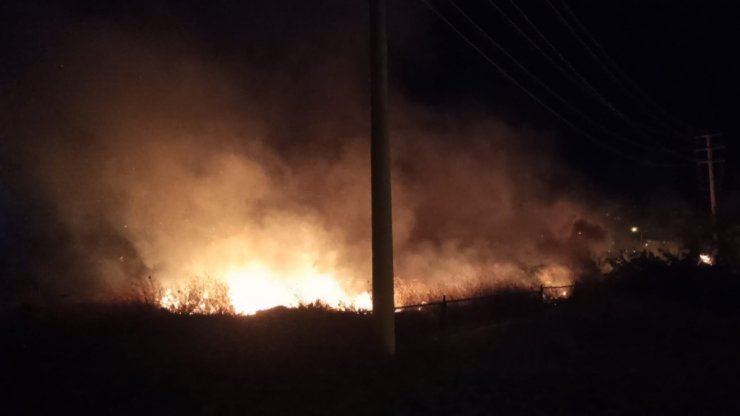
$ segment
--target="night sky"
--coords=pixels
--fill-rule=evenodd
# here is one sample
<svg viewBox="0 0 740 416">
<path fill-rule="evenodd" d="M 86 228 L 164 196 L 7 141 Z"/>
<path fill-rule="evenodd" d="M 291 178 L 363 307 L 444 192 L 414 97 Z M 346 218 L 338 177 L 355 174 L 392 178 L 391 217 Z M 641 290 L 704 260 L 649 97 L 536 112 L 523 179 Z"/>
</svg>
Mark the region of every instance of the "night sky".
<svg viewBox="0 0 740 416">
<path fill-rule="evenodd" d="M 578 115 L 564 113 L 580 128 L 641 161 L 685 165 L 677 169 L 655 168 L 620 157 L 590 142 L 555 118 L 501 76 L 419 0 L 389 3 L 392 83 L 409 99 L 448 110 L 474 107 L 511 121 L 559 131 L 563 159 L 593 180 L 595 186 L 632 197 L 675 192 L 690 198 L 696 197 L 696 166 L 653 148 L 653 141 L 674 148 L 685 157 L 693 158 L 691 133 L 723 131 L 728 155 L 736 154 L 733 143 L 738 85 L 737 64 L 733 54 L 737 32 L 738 7 L 731 1 L 569 1 L 570 9 L 624 72 L 656 103 L 687 127 L 680 132 L 687 137 L 668 137 L 637 131 L 601 104 L 589 98 L 532 48 L 487 1 L 459 1 L 458 5 L 525 66 L 577 108 L 622 137 L 648 145 L 649 151 L 606 136 Z M 312 6 L 303 2 L 148 2 L 3 2 L 3 84 L 10 85 L 36 67 L 51 63 L 41 61 L 44 51 L 54 47 L 54 33 L 74 31 L 77 25 L 90 25 L 97 21 L 112 21 L 158 39 L 185 36 L 198 48 L 209 52 L 215 60 L 234 63 L 244 59 L 239 53 L 255 52 L 254 38 L 264 38 L 263 50 L 249 54 L 252 65 L 256 59 L 266 66 L 279 66 L 284 57 L 278 45 L 285 42 L 303 43 L 307 50 L 324 47 L 319 43 L 344 41 L 320 36 L 311 39 L 312 23 L 324 28 L 333 26 L 365 31 L 362 1 L 350 6 L 331 1 Z M 649 114 L 625 93 L 624 84 L 615 84 L 582 47 L 545 1 L 525 1 L 516 3 L 581 74 L 619 110 L 643 127 L 666 127 L 651 116 L 666 119 L 651 106 Z M 553 107 L 563 112 L 563 106 L 518 69 L 461 16 L 450 2 L 431 2 L 488 55 Z M 737 188 L 732 157 L 727 157 L 723 186 L 725 191 Z M 535 37 L 509 1 L 497 1 L 500 8 Z M 562 2 L 551 1 L 565 16 Z M 241 49 L 244 43 L 253 47 Z"/>
<path fill-rule="evenodd" d="M 737 60 L 731 55 L 738 30 L 734 22 L 738 16 L 738 6 L 732 2 L 678 1 L 631 1 L 569 2 L 570 8 L 613 60 L 662 109 L 685 126 L 670 137 L 631 128 L 604 106 L 586 98 L 576 85 L 565 79 L 527 43 L 484 1 L 459 3 L 476 21 L 536 75 L 575 106 L 624 138 L 651 146 L 655 142 L 673 148 L 687 158 L 695 157 L 691 135 L 706 132 L 723 132 L 722 144 L 727 145 L 727 164 L 721 169 L 724 174 L 723 191 L 737 189 L 737 173 L 732 160 L 737 151 L 733 145 L 735 115 L 737 111 Z M 648 196 L 678 194 L 690 199 L 703 192 L 698 190 L 696 166 L 662 151 L 645 151 L 602 134 L 601 139 L 640 160 L 635 162 L 595 146 L 551 115 L 501 76 L 443 23 L 437 22 L 433 41 L 415 62 L 424 62 L 421 66 L 434 69 L 421 73 L 411 69 L 404 73 L 403 82 L 412 94 L 422 100 L 432 100 L 443 106 L 468 101 L 482 103 L 494 113 L 503 114 L 512 121 L 552 127 L 559 131 L 565 158 L 601 186 L 616 193 L 641 200 Z M 648 113 L 626 94 L 624 84 L 615 84 L 572 35 L 544 1 L 518 2 L 520 7 L 581 74 L 619 110 L 641 125 L 665 129 L 664 116 L 650 105 Z M 541 96 L 548 97 L 500 54 L 447 3 L 442 2 L 441 10 L 492 57 Z M 511 16 L 519 17 L 508 1 L 499 1 L 500 7 Z M 678 164 L 677 168 L 656 168 L 640 162 Z M 572 116 L 580 127 L 590 125 L 577 116 Z M 599 136 L 599 128 L 585 127 L 590 132 Z M 563 109 L 555 100 L 545 98 L 556 108 Z M 552 1 L 564 14 L 561 3 Z"/>
</svg>

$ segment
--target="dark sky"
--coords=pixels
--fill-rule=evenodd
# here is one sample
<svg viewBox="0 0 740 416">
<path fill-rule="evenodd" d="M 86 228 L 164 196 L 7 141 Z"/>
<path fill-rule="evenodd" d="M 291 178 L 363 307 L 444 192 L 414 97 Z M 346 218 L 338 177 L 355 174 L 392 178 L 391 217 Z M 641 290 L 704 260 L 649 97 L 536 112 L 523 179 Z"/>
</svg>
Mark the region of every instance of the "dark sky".
<svg viewBox="0 0 740 416">
<path fill-rule="evenodd" d="M 562 77 L 551 63 L 544 59 L 485 1 L 456 3 L 485 30 L 533 73 L 575 107 L 622 137 L 652 147 L 655 142 L 674 149 L 686 158 L 694 157 L 692 134 L 708 131 L 724 132 L 722 143 L 727 146 L 727 163 L 722 169 L 724 191 L 737 188 L 737 172 L 732 159 L 738 154 L 733 142 L 737 130 L 733 122 L 738 111 L 738 64 L 732 53 L 738 34 L 738 6 L 733 2 L 707 1 L 569 1 L 569 7 L 613 60 L 649 98 L 686 127 L 669 138 L 644 128 L 665 128 L 657 119 L 667 118 L 643 100 L 637 102 L 629 96 L 641 93 L 625 87 L 630 81 L 615 83 L 582 46 L 544 0 L 516 2 L 519 6 L 577 70 L 617 109 L 634 121 L 631 127 L 605 106 L 586 97 L 574 83 Z M 601 186 L 613 192 L 642 200 L 650 196 L 676 194 L 691 200 L 702 192 L 696 166 L 659 150 L 643 150 L 602 134 L 600 130 L 567 110 L 508 60 L 448 2 L 432 3 L 492 58 L 553 107 L 602 140 L 639 159 L 659 163 L 684 165 L 676 168 L 657 168 L 630 161 L 594 145 L 550 114 L 502 77 L 446 25 L 438 20 L 435 38 L 403 75 L 404 84 L 418 99 L 435 101 L 444 106 L 452 102 L 473 100 L 512 120 L 556 128 L 561 133 L 566 159 Z M 508 0 L 497 0 L 496 4 L 523 27 L 527 26 Z M 420 75 L 414 68 L 435 68 Z M 561 1 L 552 1 L 565 16 Z"/>
<path fill-rule="evenodd" d="M 613 60 L 656 103 L 689 128 L 681 129 L 681 138 L 645 133 L 645 128 L 665 129 L 654 117 L 656 110 L 647 111 L 625 93 L 624 84 L 615 84 L 565 27 L 545 0 L 515 2 L 569 61 L 611 104 L 634 122 L 631 127 L 605 106 L 588 97 L 520 37 L 486 0 L 472 1 L 460 0 L 455 3 L 544 83 L 596 123 L 592 125 L 551 96 L 500 53 L 447 0 L 430 2 L 486 53 L 544 101 L 607 146 L 649 163 L 683 165 L 677 168 L 658 168 L 631 161 L 591 142 L 553 116 L 501 76 L 419 0 L 389 1 L 392 81 L 395 88 L 412 101 L 457 111 L 469 108 L 505 117 L 508 121 L 558 131 L 562 159 L 591 180 L 597 189 L 639 200 L 652 195 L 678 195 L 691 199 L 701 192 L 696 166 L 661 150 L 668 146 L 688 159 L 695 156 L 690 136 L 701 131 L 724 132 L 723 144 L 727 146 L 723 176 L 723 190 L 738 189 L 738 172 L 733 161 L 740 153 L 734 146 L 738 86 L 734 42 L 738 37 L 738 6 L 730 1 L 680 0 L 640 0 L 568 1 L 570 8 Z M 345 30 L 365 31 L 365 2 L 225 1 L 121 1 L 3 2 L 2 25 L 3 85 L 11 85 L 44 63 L 44 53 L 55 48 L 54 36 L 103 19 L 132 28 L 153 39 L 186 38 L 217 61 L 239 62 L 241 54 L 249 53 L 250 64 L 279 67 L 287 54 L 275 47 L 275 39 L 294 44 L 308 55 L 328 42 L 344 42 L 324 36 L 309 36 L 314 26 L 319 33 L 335 27 Z M 509 0 L 495 0 L 497 4 L 521 26 L 525 24 Z M 616 133 L 620 139 L 608 136 L 598 125 Z M 564 15 L 563 2 L 550 0 Z M 254 39 L 264 39 L 264 48 L 255 47 Z M 635 145 L 622 142 L 620 138 L 640 143 Z M 253 47 L 242 49 L 244 41 Z"/>
</svg>

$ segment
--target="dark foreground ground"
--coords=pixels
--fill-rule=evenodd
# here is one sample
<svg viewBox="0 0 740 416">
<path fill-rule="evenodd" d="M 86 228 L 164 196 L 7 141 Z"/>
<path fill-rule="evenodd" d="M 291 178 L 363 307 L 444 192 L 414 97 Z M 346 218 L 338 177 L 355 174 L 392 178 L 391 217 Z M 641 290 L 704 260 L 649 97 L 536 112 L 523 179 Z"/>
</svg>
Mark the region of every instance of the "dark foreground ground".
<svg viewBox="0 0 740 416">
<path fill-rule="evenodd" d="M 204 316 L 177 316 L 140 306 L 78 308 L 73 310 L 29 310 L 5 316 L 2 321 L 2 414 L 91 414 L 297 414 L 306 415 L 537 414 L 740 414 L 740 316 L 735 308 L 630 292 L 598 289 L 577 291 L 572 300 L 544 306 L 536 299 L 504 295 L 490 303 L 449 307 L 446 336 L 440 330 L 438 311 L 398 313 L 398 357 L 393 361 L 376 358 L 369 347 L 369 316 L 309 309 L 269 311 L 254 317 Z"/>
</svg>

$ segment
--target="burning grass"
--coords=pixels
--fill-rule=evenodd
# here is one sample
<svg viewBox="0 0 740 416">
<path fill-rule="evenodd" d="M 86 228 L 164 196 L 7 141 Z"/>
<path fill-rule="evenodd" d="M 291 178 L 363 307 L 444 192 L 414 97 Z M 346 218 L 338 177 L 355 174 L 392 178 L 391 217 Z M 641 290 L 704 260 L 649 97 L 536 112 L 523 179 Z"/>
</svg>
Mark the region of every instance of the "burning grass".
<svg viewBox="0 0 740 416">
<path fill-rule="evenodd" d="M 137 282 L 135 292 L 139 294 L 135 300 L 150 304 L 176 314 L 193 315 L 251 315 L 260 311 L 277 307 L 298 308 L 310 307 L 363 313 L 372 310 L 372 298 L 368 291 L 348 292 L 342 288 L 339 280 L 330 275 L 311 274 L 297 278 L 281 278 L 277 272 L 271 272 L 260 269 L 253 273 L 232 274 L 229 278 L 220 279 L 211 277 L 198 278 L 166 284 L 151 278 Z M 489 278 L 481 276 L 455 276 L 445 281 L 396 278 L 396 305 L 400 306 L 433 302 L 480 297 L 502 292 L 530 292 L 540 290 L 544 286 L 558 286 L 558 289 L 546 289 L 542 295 L 549 299 L 565 298 L 570 295 L 570 290 L 561 286 L 568 286 L 573 281 L 573 273 L 569 268 L 559 265 L 543 266 L 529 268 L 504 268 L 511 273 L 501 273 Z"/>
<path fill-rule="evenodd" d="M 363 313 L 372 310 L 372 300 L 368 292 L 363 292 L 353 298 L 343 293 L 339 296 L 322 296 L 320 289 L 314 296 L 304 296 L 297 290 L 293 291 L 287 290 L 275 296 L 267 286 L 249 287 L 232 286 L 217 279 L 209 278 L 200 279 L 194 278 L 183 285 L 167 286 L 152 283 L 150 290 L 144 297 L 150 303 L 173 313 L 191 315 L 196 314 L 207 315 L 211 314 L 250 315 L 260 311 L 276 307 L 299 308 L 310 307 Z M 440 282 L 432 283 L 407 279 L 396 279 L 396 305 L 400 306 L 441 301 L 443 298 L 449 300 L 473 298 L 487 296 L 497 293 L 539 291 L 543 285 L 559 284 L 564 286 L 570 283 L 568 270 L 562 267 L 554 267 L 536 271 L 541 280 L 534 280 L 529 283 L 502 280 L 488 280 L 481 278 L 461 277 L 452 279 L 448 282 Z M 566 298 L 570 293 L 569 288 L 559 287 L 543 291 L 543 295 L 549 299 Z"/>
<path fill-rule="evenodd" d="M 172 313 L 191 315 L 208 315 L 217 314 L 240 315 L 252 315 L 260 311 L 271 309 L 276 307 L 329 309 L 341 311 L 364 312 L 373 308 L 369 293 L 363 292 L 353 298 L 325 281 L 317 282 L 313 295 L 308 295 L 300 290 L 280 287 L 280 282 L 258 285 L 231 285 L 220 280 L 212 278 L 192 278 L 185 284 L 166 286 L 158 284 L 152 286 L 152 294 L 147 295 L 146 299 L 153 299 L 154 304 Z M 321 291 L 328 286 L 329 291 Z"/>
<path fill-rule="evenodd" d="M 161 295 L 158 302 L 161 307 L 169 311 L 180 314 L 234 314 L 235 311 L 229 297 L 229 290 L 228 286 L 221 282 L 211 278 L 207 279 L 191 279 L 184 287 L 160 289 Z"/>
</svg>

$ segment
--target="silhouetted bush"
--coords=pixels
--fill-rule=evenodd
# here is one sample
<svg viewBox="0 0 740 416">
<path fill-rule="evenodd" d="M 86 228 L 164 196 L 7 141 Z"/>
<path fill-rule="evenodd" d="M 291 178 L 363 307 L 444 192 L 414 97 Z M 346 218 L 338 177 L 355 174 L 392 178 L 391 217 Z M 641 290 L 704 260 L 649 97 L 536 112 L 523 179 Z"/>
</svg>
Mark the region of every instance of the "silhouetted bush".
<svg viewBox="0 0 740 416">
<path fill-rule="evenodd" d="M 638 252 L 624 255 L 610 261 L 613 269 L 605 278 L 615 291 L 636 296 L 678 301 L 691 305 L 707 307 L 714 309 L 726 309 L 738 310 L 740 291 L 740 277 L 726 264 L 710 265 L 700 263 L 697 256 L 691 255 L 677 256 L 666 254 L 658 256 L 648 252 Z"/>
</svg>

